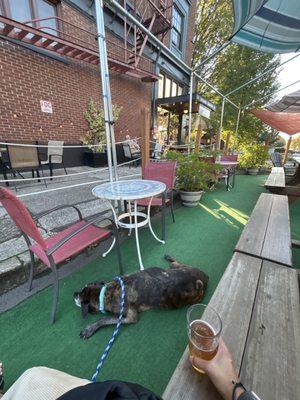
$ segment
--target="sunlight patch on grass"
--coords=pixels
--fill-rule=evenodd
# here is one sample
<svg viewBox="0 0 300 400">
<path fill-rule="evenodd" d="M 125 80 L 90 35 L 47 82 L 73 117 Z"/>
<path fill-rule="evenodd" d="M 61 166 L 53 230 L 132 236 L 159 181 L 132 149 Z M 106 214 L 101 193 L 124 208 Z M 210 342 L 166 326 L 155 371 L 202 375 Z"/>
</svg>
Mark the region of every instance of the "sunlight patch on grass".
<svg viewBox="0 0 300 400">
<path fill-rule="evenodd" d="M 219 204 L 220 207 L 218 212 L 222 211 L 229 215 L 232 218 L 243 225 L 246 225 L 248 219 L 246 215 L 240 212 L 240 211 L 230 207 L 225 203 L 219 200 L 215 200 L 217 204 Z"/>
</svg>

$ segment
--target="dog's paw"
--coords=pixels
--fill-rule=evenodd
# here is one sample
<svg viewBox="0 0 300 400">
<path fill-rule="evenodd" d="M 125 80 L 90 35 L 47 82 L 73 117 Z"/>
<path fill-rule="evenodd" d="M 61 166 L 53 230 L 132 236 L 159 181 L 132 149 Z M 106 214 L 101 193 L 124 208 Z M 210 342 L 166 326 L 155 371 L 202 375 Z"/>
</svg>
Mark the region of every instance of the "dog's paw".
<svg viewBox="0 0 300 400">
<path fill-rule="evenodd" d="M 80 332 L 80 338 L 84 340 L 89 338 L 93 335 L 94 331 L 88 327 L 84 329 Z"/>
</svg>

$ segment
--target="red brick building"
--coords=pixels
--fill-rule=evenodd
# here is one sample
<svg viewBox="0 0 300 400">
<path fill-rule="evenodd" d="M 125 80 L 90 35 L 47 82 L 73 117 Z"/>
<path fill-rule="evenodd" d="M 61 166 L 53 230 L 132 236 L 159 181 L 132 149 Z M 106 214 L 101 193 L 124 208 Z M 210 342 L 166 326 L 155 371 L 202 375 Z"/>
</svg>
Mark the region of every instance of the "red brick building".
<svg viewBox="0 0 300 400">
<path fill-rule="evenodd" d="M 101 102 L 101 82 L 97 56 L 93 56 L 93 52 L 97 52 L 96 30 L 94 4 L 89 0 L 0 0 L 1 21 L 2 33 L 0 37 L 0 136 L 1 140 L 22 142 L 30 140 L 46 141 L 50 139 L 63 140 L 69 143 L 78 143 L 87 128 L 83 115 L 90 98 Z M 139 137 L 142 129 L 141 111 L 145 106 L 152 110 L 153 124 L 155 120 L 155 100 L 158 96 L 166 97 L 179 95 L 188 91 L 189 76 L 180 66 L 173 63 L 162 50 L 160 54 L 146 39 L 143 49 L 143 57 L 139 58 L 137 67 L 133 66 L 134 57 L 138 58 L 141 44 L 134 50 L 134 40 L 144 42 L 145 39 L 138 31 L 134 37 L 134 29 L 120 16 L 116 15 L 110 7 L 105 6 L 105 17 L 112 97 L 113 103 L 123 108 L 116 126 L 116 140 L 122 140 L 126 134 Z M 151 28 L 153 33 L 162 40 L 174 53 L 188 64 L 191 64 L 193 31 L 195 19 L 196 0 L 146 0 L 134 1 L 135 6 L 128 2 L 122 4 L 137 17 L 148 25 L 154 12 L 158 15 Z M 87 48 L 91 53 L 90 58 L 75 47 L 63 47 L 53 43 L 47 46 L 47 35 L 57 36 L 82 48 Z M 26 23 L 27 27 L 44 32 L 41 36 L 19 29 L 18 22 Z M 42 112 L 40 101 L 50 101 L 53 113 Z M 127 72 L 126 65 L 130 67 Z"/>
</svg>

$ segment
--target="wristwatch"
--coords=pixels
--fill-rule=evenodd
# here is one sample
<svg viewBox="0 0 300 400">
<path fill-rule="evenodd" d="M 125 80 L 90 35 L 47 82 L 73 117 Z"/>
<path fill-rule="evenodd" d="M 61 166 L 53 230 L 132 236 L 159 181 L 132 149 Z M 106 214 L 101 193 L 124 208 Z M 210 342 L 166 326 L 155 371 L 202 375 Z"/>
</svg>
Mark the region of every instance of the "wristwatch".
<svg viewBox="0 0 300 400">
<path fill-rule="evenodd" d="M 248 391 L 242 383 L 240 382 L 237 383 L 233 382 L 234 384 L 232 396 L 232 400 L 262 400 L 252 391 Z M 235 393 L 237 388 L 243 388 L 245 391 L 237 398 Z"/>
</svg>

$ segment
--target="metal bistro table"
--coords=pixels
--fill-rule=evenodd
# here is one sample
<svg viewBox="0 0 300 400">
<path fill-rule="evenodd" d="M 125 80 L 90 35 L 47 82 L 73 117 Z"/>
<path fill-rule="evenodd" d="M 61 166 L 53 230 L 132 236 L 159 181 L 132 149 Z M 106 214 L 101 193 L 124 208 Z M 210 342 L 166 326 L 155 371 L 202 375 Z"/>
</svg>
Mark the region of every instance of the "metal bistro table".
<svg viewBox="0 0 300 400">
<path fill-rule="evenodd" d="M 230 161 L 216 160 L 216 164 L 223 166 L 227 173 L 226 180 L 226 190 L 228 191 L 233 188 L 234 188 L 235 180 L 235 171 L 237 164 L 238 166 L 238 161 Z M 230 184 L 230 176 L 232 176 L 233 177 L 232 182 L 232 184 Z"/>
<path fill-rule="evenodd" d="M 99 198 L 109 200 L 116 225 L 129 230 L 129 236 L 133 228 L 135 231 L 136 244 L 140 268 L 142 270 L 144 269 L 140 249 L 138 232 L 138 228 L 142 227 L 148 224 L 152 235 L 159 242 L 164 244 L 166 242 L 158 238 L 154 232 L 151 224 L 150 215 L 151 204 L 153 197 L 166 192 L 166 185 L 161 182 L 150 180 L 137 179 L 133 180 L 129 180 L 110 182 L 96 186 L 92 191 L 93 195 Z M 128 211 L 119 215 L 116 214 L 112 201 L 128 201 Z M 138 211 L 138 200 L 146 198 L 151 198 L 151 199 L 147 208 L 147 214 L 142 212 Z M 103 256 L 107 255 L 111 250 L 115 243 L 115 239 L 111 246 Z M 129 219 L 129 223 L 124 221 L 125 218 Z M 142 218 L 142 220 L 138 222 L 138 217 Z M 133 211 L 132 208 L 132 202 L 133 204 Z"/>
</svg>

